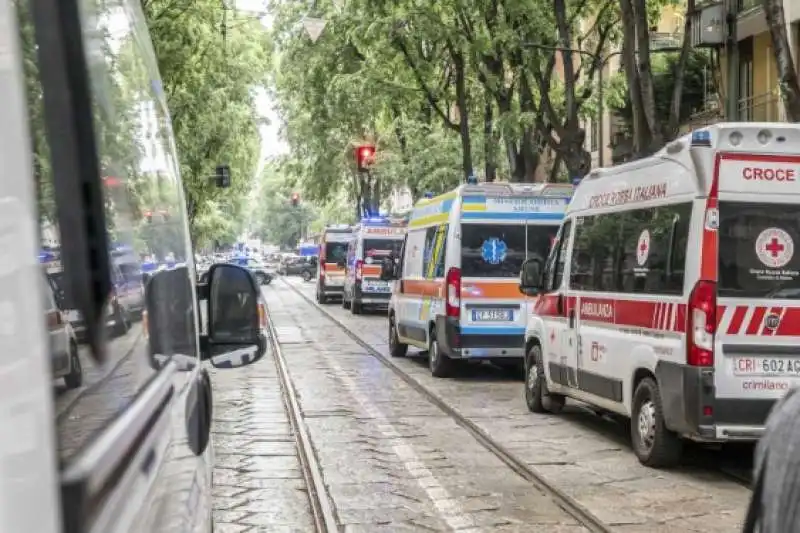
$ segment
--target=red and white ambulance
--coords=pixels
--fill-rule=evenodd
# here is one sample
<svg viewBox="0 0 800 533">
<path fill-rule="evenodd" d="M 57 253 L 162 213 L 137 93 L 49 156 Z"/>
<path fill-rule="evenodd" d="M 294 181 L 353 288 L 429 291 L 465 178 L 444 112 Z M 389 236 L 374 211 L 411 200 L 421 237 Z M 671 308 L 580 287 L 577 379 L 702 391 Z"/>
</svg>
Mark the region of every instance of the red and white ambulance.
<svg viewBox="0 0 800 533">
<path fill-rule="evenodd" d="M 642 464 L 662 468 L 679 462 L 684 438 L 707 442 L 758 439 L 771 407 L 786 391 L 800 383 L 800 252 L 800 146 L 800 124 L 732 123 L 715 125 L 674 141 L 656 155 L 616 167 L 593 171 L 578 187 L 545 265 L 530 260 L 523 265 L 520 287 L 525 294 L 539 296 L 526 331 L 526 401 L 531 412 L 558 411 L 569 397 L 630 418 L 633 447 Z"/>
</svg>

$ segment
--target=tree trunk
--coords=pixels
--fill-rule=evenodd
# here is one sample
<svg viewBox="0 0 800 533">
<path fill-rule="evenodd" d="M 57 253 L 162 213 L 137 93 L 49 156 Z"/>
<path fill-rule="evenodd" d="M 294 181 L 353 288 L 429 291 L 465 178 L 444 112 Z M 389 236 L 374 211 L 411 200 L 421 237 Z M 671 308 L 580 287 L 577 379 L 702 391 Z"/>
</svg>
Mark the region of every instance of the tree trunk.
<svg viewBox="0 0 800 533">
<path fill-rule="evenodd" d="M 686 13 L 684 27 L 684 33 L 681 51 L 678 62 L 673 72 L 674 80 L 673 92 L 671 102 L 669 121 L 666 129 L 663 133 L 665 141 L 670 141 L 676 137 L 679 131 L 681 115 L 681 102 L 683 94 L 686 67 L 691 50 L 691 18 L 690 14 L 694 9 L 694 0 L 689 0 Z"/>
<path fill-rule="evenodd" d="M 463 54 L 451 45 L 451 55 L 453 60 L 455 71 L 455 83 L 457 103 L 459 114 L 459 126 L 462 148 L 462 165 L 465 180 L 473 174 L 473 167 L 471 149 L 471 144 L 468 115 L 469 115 L 468 98 L 466 83 L 466 67 Z"/>
<path fill-rule="evenodd" d="M 535 177 L 536 169 L 539 163 L 539 153 L 536 149 L 537 145 L 537 133 L 533 124 L 529 124 L 524 127 L 520 145 L 520 151 L 523 169 L 521 182 L 535 182 Z M 528 80 L 528 76 L 523 72 L 520 77 L 519 88 L 519 103 L 521 112 L 532 115 L 536 113 L 532 91 Z"/>
<path fill-rule="evenodd" d="M 643 152 L 645 147 L 651 144 L 651 136 L 644 110 L 644 105 L 639 74 L 637 67 L 636 22 L 633 6 L 630 0 L 620 0 L 623 36 L 622 53 L 621 58 L 627 82 L 632 111 L 633 141 L 633 150 L 635 154 Z"/>
<path fill-rule="evenodd" d="M 492 96 L 489 90 L 485 88 L 484 105 L 484 121 L 483 138 L 484 150 L 485 172 L 485 182 L 494 182 L 496 178 L 496 171 L 497 167 L 496 160 L 496 149 L 494 129 L 494 108 Z"/>
<path fill-rule="evenodd" d="M 788 122 L 800 122 L 800 84 L 793 60 L 787 32 L 786 23 L 782 0 L 761 0 L 772 38 L 773 50 L 778 71 L 778 79 L 781 96 L 786 114 Z"/>
</svg>

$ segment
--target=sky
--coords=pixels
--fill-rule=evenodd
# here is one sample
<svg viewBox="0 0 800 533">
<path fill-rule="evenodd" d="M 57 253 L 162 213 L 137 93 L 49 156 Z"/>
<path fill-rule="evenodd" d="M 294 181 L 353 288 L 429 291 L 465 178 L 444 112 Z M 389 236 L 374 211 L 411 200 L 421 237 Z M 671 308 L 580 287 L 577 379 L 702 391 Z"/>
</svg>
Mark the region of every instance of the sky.
<svg viewBox="0 0 800 533">
<path fill-rule="evenodd" d="M 280 123 L 280 118 L 274 110 L 274 103 L 264 89 L 258 91 L 258 96 L 256 102 L 258 113 L 269 119 L 270 125 L 265 125 L 260 127 L 262 140 L 261 145 L 261 163 L 257 171 L 258 175 L 263 167 L 263 162 L 270 157 L 288 152 L 288 146 L 281 140 L 279 135 Z M 236 0 L 236 8 L 243 11 L 248 11 L 262 13 L 266 11 L 265 5 L 267 0 Z M 272 18 L 269 14 L 262 17 L 262 23 L 268 28 L 271 26 Z"/>
</svg>

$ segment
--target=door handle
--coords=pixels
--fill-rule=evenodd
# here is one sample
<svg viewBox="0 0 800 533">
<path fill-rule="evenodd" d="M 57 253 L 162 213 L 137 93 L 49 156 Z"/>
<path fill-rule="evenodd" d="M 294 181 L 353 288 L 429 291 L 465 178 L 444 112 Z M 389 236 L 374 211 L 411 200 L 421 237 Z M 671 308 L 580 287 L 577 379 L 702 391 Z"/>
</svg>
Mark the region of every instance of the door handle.
<svg viewBox="0 0 800 533">
<path fill-rule="evenodd" d="M 568 317 L 569 323 L 569 328 L 573 330 L 575 326 L 575 322 L 576 314 L 574 309 L 573 309 L 569 311 Z"/>
</svg>

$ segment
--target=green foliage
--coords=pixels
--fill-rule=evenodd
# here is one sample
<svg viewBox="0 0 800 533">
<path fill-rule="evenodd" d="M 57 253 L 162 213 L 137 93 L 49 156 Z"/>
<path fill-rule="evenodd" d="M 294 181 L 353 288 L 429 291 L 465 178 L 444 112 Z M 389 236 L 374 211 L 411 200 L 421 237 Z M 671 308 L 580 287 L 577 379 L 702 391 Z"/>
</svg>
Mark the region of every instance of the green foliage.
<svg viewBox="0 0 800 533">
<path fill-rule="evenodd" d="M 686 121 L 694 114 L 704 108 L 708 94 L 713 92 L 714 77 L 712 64 L 708 52 L 704 50 L 695 50 L 689 55 L 685 69 L 682 97 L 680 103 L 680 122 Z M 659 123 L 667 123 L 670 117 L 670 109 L 675 82 L 675 73 L 680 64 L 678 54 L 653 54 L 652 59 L 656 117 Z M 610 96 L 610 107 L 623 121 L 627 132 L 632 132 L 633 117 L 631 103 L 623 75 L 615 77 Z"/>
<path fill-rule="evenodd" d="M 566 87 L 558 66 L 556 47 L 580 48 L 599 55 L 620 38 L 614 24 L 619 18 L 615 0 L 505 0 L 439 1 L 404 0 L 394 1 L 351 0 L 345 3 L 320 0 L 310 12 L 305 3 L 276 2 L 273 40 L 278 53 L 274 70 L 274 90 L 291 154 L 284 166 L 286 177 L 311 200 L 324 203 L 341 192 L 353 203 L 370 194 L 385 199 L 392 188 L 407 186 L 416 200 L 426 191 L 437 193 L 450 189 L 471 173 L 515 181 L 531 181 L 546 163 L 541 155 L 551 149 L 562 154 L 567 165 L 579 165 L 588 156 L 583 148 L 581 120 L 594 92 L 596 66 L 589 55 L 575 56 L 571 87 Z M 375 142 L 378 152 L 372 182 L 356 174 L 354 167 L 354 147 L 361 141 Z M 325 18 L 327 25 L 316 43 L 302 29 L 305 16 Z"/>
<path fill-rule="evenodd" d="M 259 119 L 255 107 L 255 88 L 266 83 L 270 65 L 270 45 L 268 36 L 259 21 L 247 15 L 238 15 L 218 0 L 149 0 L 143 3 L 158 62 L 171 115 L 173 132 L 175 136 L 193 240 L 199 245 L 216 241 L 228 243 L 242 230 L 244 203 L 253 183 L 260 153 Z M 218 189 L 210 179 L 216 166 L 222 163 L 230 164 L 233 185 L 227 189 Z"/>
</svg>

